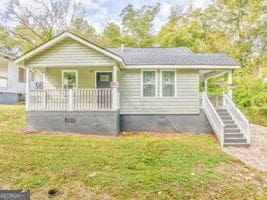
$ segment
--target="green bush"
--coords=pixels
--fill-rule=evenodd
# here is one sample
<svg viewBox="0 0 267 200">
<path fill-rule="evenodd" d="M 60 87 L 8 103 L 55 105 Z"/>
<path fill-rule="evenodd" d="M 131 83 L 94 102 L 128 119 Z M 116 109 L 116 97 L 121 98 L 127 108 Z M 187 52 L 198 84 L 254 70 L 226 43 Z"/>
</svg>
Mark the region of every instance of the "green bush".
<svg viewBox="0 0 267 200">
<path fill-rule="evenodd" d="M 249 108 L 244 108 L 242 109 L 243 111 L 252 123 L 258 124 L 263 126 L 267 126 L 267 107 L 262 108 L 256 107 L 247 107 Z"/>
<path fill-rule="evenodd" d="M 265 90 L 263 79 L 252 76 L 235 76 L 234 79 L 235 88 L 233 91 L 233 98 L 238 105 L 242 107 L 266 107 L 267 105 L 267 95 L 266 88 Z"/>
</svg>

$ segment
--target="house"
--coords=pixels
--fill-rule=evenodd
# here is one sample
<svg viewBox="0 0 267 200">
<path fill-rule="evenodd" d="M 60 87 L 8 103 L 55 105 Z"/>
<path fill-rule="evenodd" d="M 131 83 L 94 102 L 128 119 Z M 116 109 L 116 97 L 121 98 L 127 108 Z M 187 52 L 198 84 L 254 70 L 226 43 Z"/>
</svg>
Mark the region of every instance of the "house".
<svg viewBox="0 0 267 200">
<path fill-rule="evenodd" d="M 25 69 L 15 64 L 13 61 L 14 57 L 1 53 L 0 56 L 0 104 L 11 103 L 18 103 L 20 100 L 20 94 L 25 94 L 25 83 L 26 79 L 25 76 L 26 72 Z"/>
<path fill-rule="evenodd" d="M 18 65 L 14 63 L 14 57 L 11 56 L 3 53 L 0 53 L 0 104 L 13 104 L 18 103 L 25 94 L 26 80 L 26 72 L 25 68 L 21 65 Z M 31 88 L 35 88 L 36 81 L 41 81 L 41 76 L 36 73 L 32 72 L 31 81 L 30 79 Z"/>
<path fill-rule="evenodd" d="M 87 133 L 116 136 L 120 131 L 148 131 L 171 132 L 214 132 L 222 145 L 248 145 L 250 139 L 248 125 L 249 123 L 231 100 L 232 82 L 232 70 L 240 68 L 239 64 L 224 54 L 198 54 L 185 47 L 169 48 L 134 48 L 126 47 L 105 49 L 82 38 L 70 32 L 66 31 L 17 58 L 14 62 L 26 66 L 26 125 L 28 130 L 42 130 Z M 208 79 L 223 73 L 228 73 L 229 94 L 224 94 L 224 103 L 223 108 L 217 109 L 211 102 L 205 92 L 201 95 L 199 91 L 200 80 L 204 80 L 207 89 Z M 32 70 L 43 73 L 43 89 L 32 90 L 28 87 Z"/>
</svg>

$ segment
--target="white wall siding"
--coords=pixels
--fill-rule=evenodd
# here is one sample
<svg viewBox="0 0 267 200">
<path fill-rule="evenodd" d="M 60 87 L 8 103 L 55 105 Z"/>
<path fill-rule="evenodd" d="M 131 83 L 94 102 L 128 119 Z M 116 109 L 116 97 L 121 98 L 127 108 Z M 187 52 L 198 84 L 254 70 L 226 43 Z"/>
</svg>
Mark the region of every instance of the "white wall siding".
<svg viewBox="0 0 267 200">
<path fill-rule="evenodd" d="M 49 67 L 54 66 L 52 67 L 63 66 L 93 66 L 91 65 L 98 66 L 111 66 L 115 64 L 115 61 L 111 58 L 96 51 L 96 50 L 88 48 L 88 47 L 72 39 L 68 38 L 47 49 L 35 56 L 27 60 L 25 64 L 29 67 Z"/>
<path fill-rule="evenodd" d="M 155 98 L 141 98 L 141 70 L 120 70 L 120 113 L 123 114 L 199 114 L 199 74 L 197 70 L 176 70 L 177 85 L 176 90 L 177 98 L 165 98 L 167 97 L 160 98 L 160 71 L 157 69 L 158 77 L 158 96 Z"/>
<path fill-rule="evenodd" d="M 19 65 L 16 64 L 12 61 L 4 61 L 0 62 L 0 77 L 4 77 L 7 79 L 0 79 L 0 87 L 2 91 L 13 93 L 25 93 L 25 83 L 20 83 L 18 79 L 19 69 Z"/>
<path fill-rule="evenodd" d="M 13 61 L 9 61 L 8 66 L 8 91 L 14 93 L 25 93 L 26 86 L 24 82 L 19 82 L 19 65 L 15 64 Z"/>
<path fill-rule="evenodd" d="M 77 67 L 49 67 L 46 69 L 46 73 L 44 75 L 44 89 L 50 90 L 53 89 L 62 89 L 62 71 L 65 70 L 77 70 L 78 74 L 78 88 L 95 88 L 95 72 L 98 71 L 112 71 L 112 66 L 108 67 L 81 67 L 75 66 Z"/>
</svg>

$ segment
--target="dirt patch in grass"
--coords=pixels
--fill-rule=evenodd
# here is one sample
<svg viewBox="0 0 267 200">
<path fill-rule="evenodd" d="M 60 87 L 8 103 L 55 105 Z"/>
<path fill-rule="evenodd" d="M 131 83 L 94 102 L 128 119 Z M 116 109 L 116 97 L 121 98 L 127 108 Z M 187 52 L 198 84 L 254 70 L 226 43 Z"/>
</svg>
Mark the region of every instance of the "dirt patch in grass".
<svg viewBox="0 0 267 200">
<path fill-rule="evenodd" d="M 0 190 L 7 190 L 11 188 L 12 187 L 8 184 L 2 183 L 0 183 Z"/>
<path fill-rule="evenodd" d="M 87 199 L 94 200 L 100 199 L 103 200 L 115 200 L 116 198 L 102 191 L 101 192 L 101 188 L 90 188 L 83 183 L 77 181 L 70 183 L 66 184 L 56 187 L 57 192 L 58 193 L 53 196 L 50 195 L 51 198 L 57 200 L 63 200 L 67 199 L 78 200 L 89 200 Z M 32 200 L 33 199 L 37 199 L 39 200 L 48 199 L 49 197 L 48 191 L 51 190 L 47 187 L 45 187 L 35 192 L 31 195 Z"/>
</svg>

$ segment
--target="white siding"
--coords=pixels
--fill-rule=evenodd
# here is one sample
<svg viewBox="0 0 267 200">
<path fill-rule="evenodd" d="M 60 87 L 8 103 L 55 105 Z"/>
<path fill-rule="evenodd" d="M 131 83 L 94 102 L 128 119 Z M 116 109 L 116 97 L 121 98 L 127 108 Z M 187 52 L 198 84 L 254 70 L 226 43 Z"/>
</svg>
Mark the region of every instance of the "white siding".
<svg viewBox="0 0 267 200">
<path fill-rule="evenodd" d="M 96 51 L 96 50 L 90 48 L 70 38 L 68 38 L 41 52 L 35 56 L 27 60 L 25 64 L 29 67 L 49 67 L 54 66 L 52 67 L 63 66 L 93 66 L 91 65 L 98 66 L 112 66 L 116 63 L 113 59 Z"/>
<path fill-rule="evenodd" d="M 141 98 L 141 70 L 120 70 L 120 113 L 123 114 L 199 114 L 199 74 L 197 70 L 177 70 L 177 88 L 176 92 L 177 96 L 176 98 L 160 98 L 160 76 L 160 72 L 161 71 L 157 70 L 158 76 L 158 97 L 154 98 Z"/>
<path fill-rule="evenodd" d="M 12 61 L 6 61 L 8 60 L 2 61 L 1 59 L 0 64 L 0 77 L 7 77 L 5 78 L 7 79 L 2 79 L 0 78 L 0 87 L 2 91 L 13 93 L 25 93 L 25 83 L 20 83 L 18 79 L 18 73 L 19 65 L 16 64 Z"/>
<path fill-rule="evenodd" d="M 9 61 L 8 66 L 8 90 L 9 92 L 18 93 L 25 93 L 26 86 L 24 82 L 19 82 L 19 65 L 18 65 L 11 61 Z"/>
<path fill-rule="evenodd" d="M 4 61 L 1 61 L 0 59 L 0 76 L 3 77 L 7 77 L 8 69 L 8 62 Z"/>
<path fill-rule="evenodd" d="M 62 89 L 62 70 L 77 70 L 78 74 L 78 88 L 95 88 L 95 72 L 98 71 L 112 71 L 112 67 L 102 67 L 98 66 L 100 67 L 51 67 L 46 69 L 46 72 L 44 76 L 44 89 Z"/>
</svg>

